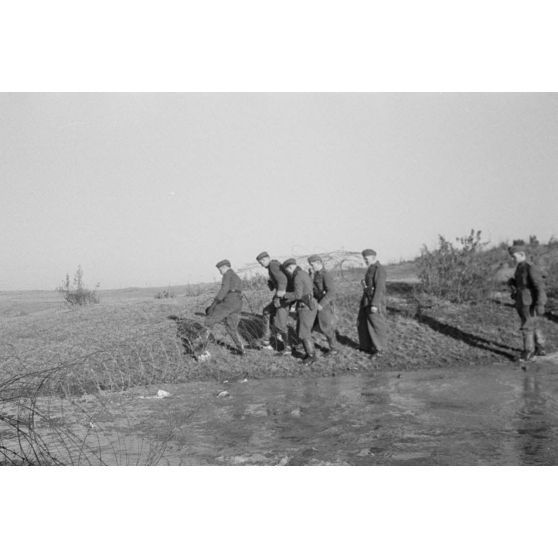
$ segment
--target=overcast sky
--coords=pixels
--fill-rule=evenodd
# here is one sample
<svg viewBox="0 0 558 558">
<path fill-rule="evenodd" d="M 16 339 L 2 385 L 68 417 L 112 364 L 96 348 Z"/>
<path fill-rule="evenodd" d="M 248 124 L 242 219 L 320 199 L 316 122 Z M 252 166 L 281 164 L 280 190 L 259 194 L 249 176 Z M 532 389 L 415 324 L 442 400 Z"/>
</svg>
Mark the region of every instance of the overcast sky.
<svg viewBox="0 0 558 558">
<path fill-rule="evenodd" d="M 486 239 L 495 242 L 536 234 L 542 241 L 558 233 L 558 94 L 406 94 L 0 94 L 0 289 L 53 289 L 81 263 L 87 285 L 108 288 L 178 284 L 216 279 L 215 261 L 228 257 L 237 268 L 253 260 L 261 249 L 280 256 L 338 249 L 357 250 L 372 246 L 384 262 L 417 256 L 423 243 L 433 246 L 439 232 L 451 239 L 467 234 L 471 228 L 481 229 Z"/>
</svg>

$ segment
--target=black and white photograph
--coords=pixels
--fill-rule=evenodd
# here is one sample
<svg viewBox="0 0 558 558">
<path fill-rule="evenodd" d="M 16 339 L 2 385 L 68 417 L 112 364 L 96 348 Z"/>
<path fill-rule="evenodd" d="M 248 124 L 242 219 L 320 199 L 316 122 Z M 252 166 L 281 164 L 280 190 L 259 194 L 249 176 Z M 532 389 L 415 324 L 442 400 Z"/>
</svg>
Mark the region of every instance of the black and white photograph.
<svg viewBox="0 0 558 558">
<path fill-rule="evenodd" d="M 454 12 L 443 3 L 377 5 L 289 2 L 270 11 L 259 2 L 191 4 L 103 3 L 87 14 L 65 1 L 10 9 L 2 45 L 5 79 L 0 86 L 0 476 L 8 493 L 0 520 L 20 551 L 16 517 L 34 515 L 29 555 L 59 556 L 58 529 L 68 533 L 68 552 L 89 556 L 166 554 L 262 556 L 357 556 L 365 552 L 401 556 L 541 554 L 552 526 L 545 505 L 554 498 L 558 443 L 558 86 L 552 82 L 553 18 L 512 3 L 494 13 L 475 2 Z"/>
<path fill-rule="evenodd" d="M 558 94 L 280 94 L 16 94 L 0 94 L 2 118 L 2 241 L 2 423 L 0 452 L 6 464 L 127 465 L 557 465 L 558 461 L 558 233 L 556 215 L 558 164 Z"/>
</svg>

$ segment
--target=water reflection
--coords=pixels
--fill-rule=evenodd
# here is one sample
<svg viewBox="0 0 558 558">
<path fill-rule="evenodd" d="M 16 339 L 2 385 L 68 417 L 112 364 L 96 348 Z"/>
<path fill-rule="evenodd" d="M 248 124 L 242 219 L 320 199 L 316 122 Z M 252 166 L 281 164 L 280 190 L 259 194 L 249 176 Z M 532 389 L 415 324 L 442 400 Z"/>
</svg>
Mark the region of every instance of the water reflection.
<svg viewBox="0 0 558 558">
<path fill-rule="evenodd" d="M 178 422 L 183 421 L 175 438 L 175 454 L 170 456 L 178 462 L 192 464 L 279 464 L 304 465 L 327 464 L 378 465 L 481 465 L 558 464 L 558 375 L 555 368 L 537 368 L 524 372 L 514 366 L 408 372 L 400 375 L 380 372 L 368 375 L 313 378 L 280 378 L 227 384 L 228 397 L 216 397 L 222 387 L 211 383 L 195 383 L 168 388 L 175 396 L 162 402 L 146 400 L 138 413 L 142 424 L 149 424 L 152 432 L 154 423 L 161 422 L 161 407 Z"/>
<path fill-rule="evenodd" d="M 519 437 L 519 456 L 521 464 L 537 464 L 548 463 L 549 459 L 548 453 L 552 430 L 551 426 L 552 420 L 548 413 L 546 399 L 542 391 L 539 379 L 535 372 L 527 372 L 523 380 L 522 405 L 518 412 L 519 425 L 516 430 Z"/>
</svg>

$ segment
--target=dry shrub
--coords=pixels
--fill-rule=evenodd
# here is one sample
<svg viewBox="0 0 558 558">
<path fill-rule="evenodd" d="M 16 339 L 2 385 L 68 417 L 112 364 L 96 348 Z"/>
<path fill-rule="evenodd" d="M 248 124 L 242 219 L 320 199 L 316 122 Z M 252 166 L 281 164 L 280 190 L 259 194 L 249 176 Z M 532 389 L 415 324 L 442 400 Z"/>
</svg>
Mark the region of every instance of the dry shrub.
<svg viewBox="0 0 558 558">
<path fill-rule="evenodd" d="M 164 299 L 175 298 L 175 294 L 173 290 L 169 288 L 169 289 L 162 290 L 155 294 L 154 298 L 159 299 Z"/>
<path fill-rule="evenodd" d="M 470 235 L 456 239 L 456 246 L 439 234 L 439 246 L 435 250 L 430 250 L 424 245 L 421 255 L 417 260 L 420 281 L 419 292 L 431 296 L 442 298 L 456 303 L 471 302 L 476 302 L 487 299 L 495 286 L 495 263 L 492 254 L 484 253 L 483 250 L 487 243 L 481 240 L 481 231 L 471 230 Z"/>
<path fill-rule="evenodd" d="M 80 264 L 79 265 L 74 276 L 73 282 L 71 284 L 68 273 L 62 285 L 56 290 L 61 293 L 67 303 L 72 306 L 84 306 L 90 304 L 95 304 L 101 302 L 96 291 L 86 288 L 83 281 L 83 271 Z"/>
</svg>

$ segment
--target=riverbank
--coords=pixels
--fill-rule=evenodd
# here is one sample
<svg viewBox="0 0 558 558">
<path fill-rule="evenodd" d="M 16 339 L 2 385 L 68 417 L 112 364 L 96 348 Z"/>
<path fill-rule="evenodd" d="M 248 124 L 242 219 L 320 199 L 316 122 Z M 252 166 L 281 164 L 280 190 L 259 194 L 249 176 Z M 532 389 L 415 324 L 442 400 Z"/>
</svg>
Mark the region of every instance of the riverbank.
<svg viewBox="0 0 558 558">
<path fill-rule="evenodd" d="M 262 331 L 261 310 L 269 300 L 269 291 L 256 288 L 246 291 L 240 330 L 248 345 L 247 357 L 242 358 L 236 355 L 223 327 L 218 325 L 209 348 L 212 357 L 206 362 L 196 362 L 187 352 L 188 339 L 175 321 L 168 319 L 172 314 L 189 323 L 203 320 L 203 311 L 215 293 L 209 288 L 200 293 L 180 295 L 169 299 L 156 299 L 150 294 L 135 292 L 132 299 L 126 290 L 121 298 L 114 293 L 99 304 L 81 308 L 69 308 L 50 294 L 50 300 L 22 299 L 22 293 L 13 302 L 3 300 L 3 308 L 11 308 L 11 313 L 5 312 L 0 316 L 0 353 L 2 357 L 2 379 L 54 369 L 59 391 L 76 394 L 129 389 L 134 386 L 202 380 L 278 377 L 318 377 L 379 370 L 409 370 L 440 367 L 446 368 L 511 362 L 518 356 L 521 346 L 519 320 L 513 307 L 504 296 L 476 305 L 459 305 L 443 302 L 419 303 L 412 282 L 401 281 L 388 283 L 388 309 L 389 345 L 384 357 L 373 361 L 358 349 L 356 322 L 360 293 L 356 277 L 340 277 L 336 307 L 340 353 L 332 357 L 327 356 L 327 342 L 319 332 L 315 333 L 319 362 L 312 367 L 301 367 L 301 353 L 285 358 L 256 349 Z M 558 348 L 558 317 L 550 311 L 541 321 L 548 340 L 548 351 Z M 18 304 L 27 309 L 18 314 Z"/>
</svg>

